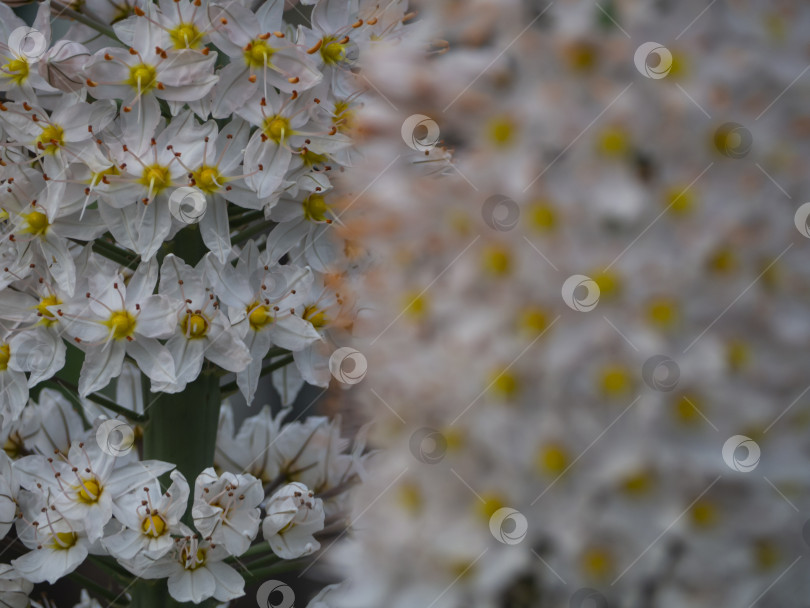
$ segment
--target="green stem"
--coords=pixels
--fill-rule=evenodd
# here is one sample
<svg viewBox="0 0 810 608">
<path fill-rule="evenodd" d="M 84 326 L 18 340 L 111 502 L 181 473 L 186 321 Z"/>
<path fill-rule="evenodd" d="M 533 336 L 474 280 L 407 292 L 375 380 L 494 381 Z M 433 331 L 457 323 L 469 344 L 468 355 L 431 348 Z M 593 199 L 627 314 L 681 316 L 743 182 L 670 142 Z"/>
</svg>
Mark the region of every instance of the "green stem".
<svg viewBox="0 0 810 608">
<path fill-rule="evenodd" d="M 292 354 L 290 354 L 280 359 L 266 365 L 262 368 L 261 375 L 262 377 L 293 362 L 294 358 Z M 225 395 L 236 392 L 238 389 L 237 383 L 234 381 L 222 386 L 220 390 Z"/>
<path fill-rule="evenodd" d="M 146 422 L 150 419 L 148 415 L 138 413 L 128 409 L 103 396 L 96 393 L 87 395 L 87 399 L 96 403 L 114 412 L 122 415 L 136 422 Z M 58 378 L 53 378 L 52 381 L 60 386 L 67 391 L 71 391 L 78 392 L 78 387 Z"/>
<path fill-rule="evenodd" d="M 94 252 L 123 266 L 130 267 L 137 264 L 138 260 L 138 256 L 133 256 L 127 252 L 106 242 L 99 240 L 97 240 L 92 242 L 92 247 Z"/>
<path fill-rule="evenodd" d="M 232 243 L 237 244 L 249 239 L 254 236 L 260 234 L 266 230 L 273 228 L 277 223 L 271 220 L 266 220 L 244 230 L 232 238 Z"/>
<path fill-rule="evenodd" d="M 264 211 L 262 210 L 245 213 L 235 217 L 230 221 L 230 225 L 232 229 L 234 229 L 252 221 L 260 219 L 264 217 Z"/>
<path fill-rule="evenodd" d="M 282 561 L 280 558 L 271 552 L 269 555 L 266 555 L 248 563 L 243 563 L 244 567 L 251 573 L 247 576 L 253 576 L 253 572 L 257 570 Z M 240 562 L 242 561 L 240 555 Z M 268 551 L 270 551 L 268 546 Z"/>
<path fill-rule="evenodd" d="M 92 425 L 85 415 L 84 408 L 81 402 L 76 395 L 76 394 L 61 383 L 58 378 L 53 378 L 45 383 L 59 391 L 71 401 L 74 410 L 80 417 L 86 430 L 92 428 Z"/>
<path fill-rule="evenodd" d="M 55 16 L 67 16 L 109 37 L 114 40 L 119 41 L 114 29 L 94 19 L 76 11 L 66 6 L 57 3 L 52 9 L 52 13 L 55 13 Z"/>
<path fill-rule="evenodd" d="M 75 571 L 67 575 L 69 577 L 84 587 L 102 596 L 112 602 L 120 599 L 122 604 L 126 603 L 123 596 L 119 597 L 119 594 L 104 587 L 87 577 Z"/>
<path fill-rule="evenodd" d="M 253 571 L 250 575 L 244 577 L 246 586 L 253 584 L 253 583 L 265 580 L 270 576 L 276 574 L 296 570 L 302 566 L 310 560 L 309 557 L 305 559 L 285 560 L 276 564 Z"/>
</svg>

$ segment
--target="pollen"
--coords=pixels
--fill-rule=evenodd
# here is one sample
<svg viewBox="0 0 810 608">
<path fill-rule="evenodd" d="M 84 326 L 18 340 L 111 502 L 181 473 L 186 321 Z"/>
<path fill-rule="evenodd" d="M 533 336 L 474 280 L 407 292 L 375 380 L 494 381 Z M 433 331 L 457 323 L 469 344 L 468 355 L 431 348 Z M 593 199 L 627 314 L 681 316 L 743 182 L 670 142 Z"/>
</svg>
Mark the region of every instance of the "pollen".
<svg viewBox="0 0 810 608">
<path fill-rule="evenodd" d="M 285 141 L 291 134 L 290 120 L 280 115 L 274 115 L 264 119 L 262 129 L 267 138 L 279 144 Z"/>
<path fill-rule="evenodd" d="M 258 38 L 248 44 L 245 48 L 243 56 L 248 67 L 255 69 L 262 69 L 270 64 L 269 58 L 276 52 L 265 40 Z"/>
<path fill-rule="evenodd" d="M 677 302 L 671 299 L 660 297 L 652 300 L 647 306 L 647 318 L 652 325 L 660 329 L 670 329 L 677 323 L 678 317 L 678 307 Z"/>
<path fill-rule="evenodd" d="M 78 535 L 74 532 L 58 532 L 53 535 L 52 540 L 51 547 L 58 550 L 68 550 L 76 544 L 78 540 Z"/>
<path fill-rule="evenodd" d="M 156 75 L 157 77 L 157 71 L 155 67 L 144 63 L 141 63 L 130 67 L 129 78 L 124 82 L 141 93 L 145 93 L 150 91 L 157 86 Z"/>
<path fill-rule="evenodd" d="M 191 23 L 181 23 L 169 31 L 169 36 L 173 44 L 175 49 L 193 49 L 197 48 L 201 45 L 202 35 L 197 28 L 195 24 Z"/>
<path fill-rule="evenodd" d="M 64 143 L 64 130 L 58 125 L 47 125 L 42 130 L 35 142 L 38 148 L 48 154 L 54 154 Z"/>
<path fill-rule="evenodd" d="M 247 309 L 248 318 L 251 329 L 258 331 L 270 324 L 273 323 L 274 319 L 268 307 L 257 302 L 255 302 L 248 306 Z"/>
<path fill-rule="evenodd" d="M 699 528 L 709 528 L 716 524 L 718 517 L 718 509 L 714 504 L 706 500 L 700 500 L 690 509 L 690 518 L 693 525 Z"/>
<path fill-rule="evenodd" d="M 302 203 L 305 219 L 314 222 L 323 223 L 327 218 L 326 216 L 329 209 L 323 196 L 318 194 L 311 194 Z"/>
<path fill-rule="evenodd" d="M 517 377 L 507 370 L 493 372 L 489 390 L 496 396 L 505 399 L 513 398 L 517 393 L 519 388 L 519 383 Z"/>
<path fill-rule="evenodd" d="M 11 355 L 10 349 L 10 345 L 6 343 L 7 344 L 0 344 L 0 371 L 5 371 L 8 367 Z"/>
<path fill-rule="evenodd" d="M 199 314 L 192 313 L 188 313 L 183 319 L 181 323 L 181 328 L 185 336 L 191 339 L 202 338 L 206 336 L 208 328 L 208 322 L 205 317 Z"/>
<path fill-rule="evenodd" d="M 111 331 L 114 338 L 118 340 L 131 337 L 134 332 L 137 322 L 136 317 L 126 310 L 114 311 L 104 323 Z"/>
<path fill-rule="evenodd" d="M 504 246 L 498 245 L 491 245 L 484 250 L 482 263 L 485 270 L 492 275 L 497 276 L 506 276 L 511 272 L 513 264 L 512 255 L 510 250 Z"/>
<path fill-rule="evenodd" d="M 206 560 L 206 552 L 202 548 L 198 548 L 195 554 L 192 557 L 190 550 L 186 547 L 181 552 L 181 558 L 184 568 L 192 571 L 204 565 Z"/>
<path fill-rule="evenodd" d="M 102 488 L 99 482 L 94 477 L 89 479 L 83 479 L 81 485 L 77 486 L 78 492 L 78 500 L 83 503 L 88 504 L 92 504 L 97 502 L 102 492 Z"/>
<path fill-rule="evenodd" d="M 165 520 L 157 513 L 153 513 L 148 516 L 142 521 L 141 528 L 144 535 L 154 538 L 160 537 L 165 533 L 167 528 Z"/>
<path fill-rule="evenodd" d="M 317 306 L 312 305 L 306 307 L 303 314 L 303 318 L 311 323 L 314 328 L 318 329 L 322 328 L 328 324 L 329 320 L 326 314 L 323 310 L 319 310 Z"/>
<path fill-rule="evenodd" d="M 198 170 L 193 172 L 192 174 L 196 187 L 208 195 L 220 191 L 227 180 L 219 173 L 217 166 L 202 165 Z"/>
<path fill-rule="evenodd" d="M 630 143 L 629 138 L 625 131 L 617 127 L 609 127 L 600 134 L 598 141 L 598 147 L 600 152 L 607 156 L 615 157 L 624 155 L 630 150 Z"/>
<path fill-rule="evenodd" d="M 667 209 L 676 215 L 685 215 L 691 212 L 697 205 L 697 198 L 693 191 L 688 189 L 672 187 L 666 194 L 665 201 Z"/>
<path fill-rule="evenodd" d="M 406 314 L 415 319 L 421 319 L 427 314 L 429 305 L 427 299 L 424 294 L 416 293 L 407 294 L 403 299 L 403 308 Z"/>
<path fill-rule="evenodd" d="M 157 194 L 171 185 L 171 176 L 169 168 L 158 164 L 154 164 L 145 168 L 139 182 L 143 186 L 150 189 L 152 193 Z"/>
<path fill-rule="evenodd" d="M 48 307 L 60 304 L 62 303 L 60 299 L 53 295 L 49 295 L 42 298 L 36 306 L 37 314 L 42 317 L 40 322 L 42 325 L 49 326 L 56 322 L 56 317 L 52 312 L 48 310 Z"/>
<path fill-rule="evenodd" d="M 534 336 L 538 335 L 545 331 L 549 324 L 547 312 L 541 308 L 535 307 L 531 307 L 522 310 L 519 320 L 519 328 L 523 331 Z"/>
<path fill-rule="evenodd" d="M 503 116 L 494 118 L 488 125 L 488 137 L 497 147 L 504 147 L 513 142 L 516 130 L 514 122 L 508 117 Z"/>
<path fill-rule="evenodd" d="M 335 37 L 323 37 L 320 49 L 320 54 L 325 64 L 330 65 L 335 65 L 343 61 L 346 55 L 346 49 L 345 45 L 340 43 Z"/>
<path fill-rule="evenodd" d="M 18 86 L 24 84 L 28 77 L 30 69 L 27 60 L 21 57 L 12 60 L 2 66 L 0 73 L 7 78 L 9 78 Z"/>
<path fill-rule="evenodd" d="M 23 215 L 26 225 L 25 231 L 31 234 L 37 235 L 41 235 L 45 234 L 50 224 L 46 214 L 36 211 Z"/>
</svg>

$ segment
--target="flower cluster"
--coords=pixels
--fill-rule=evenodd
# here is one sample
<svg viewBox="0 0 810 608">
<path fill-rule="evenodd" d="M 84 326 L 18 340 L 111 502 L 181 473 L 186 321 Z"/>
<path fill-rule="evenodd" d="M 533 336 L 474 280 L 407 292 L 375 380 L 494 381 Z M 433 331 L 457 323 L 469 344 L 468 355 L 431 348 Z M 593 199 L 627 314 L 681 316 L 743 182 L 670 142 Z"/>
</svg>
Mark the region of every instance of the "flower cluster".
<svg viewBox="0 0 810 608">
<path fill-rule="evenodd" d="M 374 175 L 396 154 L 412 159 L 412 167 L 391 169 L 363 194 L 364 221 L 347 224 L 381 258 L 362 290 L 380 311 L 363 352 L 376 363 L 367 398 L 382 420 L 373 440 L 389 446 L 356 496 L 357 541 L 334 553 L 335 564 L 345 567 L 354 587 L 339 605 L 356 606 L 702 607 L 794 604 L 810 592 L 803 570 L 810 546 L 806 348 L 810 331 L 807 202 L 807 61 L 801 34 L 810 16 L 806 7 L 745 2 L 480 2 L 425 2 L 414 34 L 395 47 L 375 53 L 364 73 L 380 92 L 358 119 L 373 138 Z"/>
<path fill-rule="evenodd" d="M 86 1 L 70 4 L 43 0 L 29 25 L 6 3 L 0 4 L 0 434 L 4 450 L 0 455 L 0 535 L 21 554 L 0 567 L 0 590 L 20 596 L 11 605 L 27 606 L 31 583 L 52 582 L 74 571 L 88 556 L 116 578 L 168 579 L 168 591 L 177 601 L 229 600 L 243 594 L 243 578 L 234 567 L 235 556 L 259 556 L 266 568 L 269 550 L 285 561 L 313 554 L 320 546 L 315 536 L 341 521 L 344 493 L 358 478 L 364 442 L 341 440 L 338 422 L 319 417 L 288 422 L 264 409 L 234 436 L 233 417 L 225 404 L 216 446 L 202 446 L 217 459 L 194 470 L 150 457 L 150 434 L 161 430 L 150 416 L 170 404 L 163 396 L 201 395 L 200 382 L 213 378 L 216 424 L 221 377 L 251 405 L 261 378 L 270 374 L 284 407 L 292 404 L 304 383 L 326 388 L 332 379 L 330 356 L 350 339 L 359 307 L 351 295 L 352 277 L 364 268 L 366 251 L 340 231 L 340 217 L 352 202 L 338 176 L 357 160 L 355 116 L 367 85 L 357 76 L 359 59 L 380 42 L 401 36 L 406 2 L 323 0 L 244 2 L 233 0 Z M 251 546 L 261 526 L 266 543 Z"/>
<path fill-rule="evenodd" d="M 53 582 L 73 572 L 86 558 L 103 567 L 146 580 L 167 579 L 169 594 L 178 601 L 198 603 L 212 596 L 223 603 L 244 594 L 245 579 L 256 582 L 269 561 L 293 560 L 314 554 L 321 546 L 316 537 L 345 518 L 345 491 L 364 476 L 364 443 L 359 437 L 351 444 L 340 437 L 340 421 L 318 416 L 284 423 L 285 411 L 273 418 L 267 406 L 235 431 L 230 405 L 223 405 L 214 467 L 202 471 L 194 482 L 193 495 L 188 481 L 171 463 L 139 459 L 133 447 L 133 430 L 102 407 L 85 402 L 84 416 L 97 415 L 93 428 L 85 429 L 82 417 L 61 392 L 44 388 L 38 401 L 30 404 L 21 420 L 5 429 L 1 438 L 6 449 L 0 453 L 0 532 L 4 537 L 15 527 L 20 554 L 2 567 L 3 592 L 20 595 L 10 606 L 26 606 L 33 583 Z M 170 486 L 164 490 L 157 478 L 169 472 Z M 253 544 L 261 528 L 264 541 Z"/>
</svg>

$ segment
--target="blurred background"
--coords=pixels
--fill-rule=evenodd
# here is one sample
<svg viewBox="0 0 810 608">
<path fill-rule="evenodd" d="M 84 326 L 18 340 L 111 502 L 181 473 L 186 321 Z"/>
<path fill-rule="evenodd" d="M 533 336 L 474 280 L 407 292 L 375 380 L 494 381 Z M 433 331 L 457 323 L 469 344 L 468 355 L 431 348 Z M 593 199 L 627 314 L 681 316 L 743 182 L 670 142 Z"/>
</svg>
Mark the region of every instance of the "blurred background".
<svg viewBox="0 0 810 608">
<path fill-rule="evenodd" d="M 796 2 L 563 0 L 548 2 L 443 1 L 417 3 L 402 42 L 372 48 L 358 73 L 369 94 L 357 123 L 367 158 L 348 178 L 356 194 L 347 201 L 346 235 L 369 249 L 377 261 L 360 288 L 372 308 L 358 346 L 370 363 L 358 400 L 378 415 L 374 444 L 382 448 L 355 503 L 352 540 L 328 550 L 332 563 L 350 576 L 344 606 L 426 607 L 808 607 L 810 366 L 808 138 L 810 4 Z"/>
</svg>

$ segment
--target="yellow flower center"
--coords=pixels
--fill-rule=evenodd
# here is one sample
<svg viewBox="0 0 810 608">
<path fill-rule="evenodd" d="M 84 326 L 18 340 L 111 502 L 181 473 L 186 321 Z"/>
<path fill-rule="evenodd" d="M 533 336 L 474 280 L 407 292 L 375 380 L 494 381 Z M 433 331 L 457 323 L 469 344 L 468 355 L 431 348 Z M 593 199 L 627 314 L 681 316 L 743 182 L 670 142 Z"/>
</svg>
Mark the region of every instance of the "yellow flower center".
<svg viewBox="0 0 810 608">
<path fill-rule="evenodd" d="M 555 208 L 550 204 L 543 200 L 538 200 L 531 204 L 528 209 L 529 215 L 529 222 L 531 226 L 539 232 L 550 232 L 556 227 L 557 221 L 557 214 Z"/>
<path fill-rule="evenodd" d="M 481 516 L 488 522 L 495 513 L 500 509 L 506 506 L 505 502 L 500 495 L 490 492 L 485 492 L 481 498 L 481 501 L 476 501 L 476 505 Z"/>
<path fill-rule="evenodd" d="M 286 140 L 291 134 L 290 120 L 280 115 L 275 115 L 270 117 L 265 118 L 263 122 L 263 133 L 271 140 L 279 144 Z"/>
<path fill-rule="evenodd" d="M 196 554 L 192 556 L 187 546 L 181 552 L 181 559 L 186 570 L 194 570 L 205 564 L 206 558 L 206 552 L 201 548 L 197 549 Z"/>
<path fill-rule="evenodd" d="M 167 528 L 165 520 L 157 513 L 152 513 L 143 520 L 141 526 L 143 534 L 150 537 L 155 538 L 159 537 L 164 534 Z"/>
<path fill-rule="evenodd" d="M 47 125 L 42 130 L 35 142 L 39 150 L 43 151 L 47 154 L 54 154 L 64 143 L 64 130 L 58 125 Z"/>
<path fill-rule="evenodd" d="M 492 275 L 497 276 L 504 276 L 509 274 L 512 269 L 512 256 L 509 249 L 500 245 L 487 246 L 483 254 L 483 263 L 484 269 Z"/>
<path fill-rule="evenodd" d="M 647 312 L 647 316 L 651 324 L 661 329 L 668 329 L 674 326 L 678 319 L 678 307 L 677 302 L 668 298 L 656 298 L 648 304 Z"/>
<path fill-rule="evenodd" d="M 197 48 L 201 45 L 202 35 L 193 23 L 182 23 L 168 32 L 170 37 L 175 49 Z"/>
<path fill-rule="evenodd" d="M 114 338 L 118 340 L 131 337 L 134 332 L 136 325 L 136 317 L 126 310 L 122 310 L 113 312 L 104 324 L 110 329 Z"/>
<path fill-rule="evenodd" d="M 41 235 L 45 233 L 50 225 L 46 214 L 37 211 L 33 211 L 23 216 L 27 225 L 25 231 L 35 235 Z"/>
<path fill-rule="evenodd" d="M 598 547 L 593 547 L 585 550 L 581 557 L 581 566 L 586 577 L 592 580 L 604 580 L 608 578 L 612 572 L 614 559 L 608 550 Z"/>
<path fill-rule="evenodd" d="M 301 158 L 305 165 L 309 166 L 313 166 L 325 163 L 328 160 L 328 156 L 324 154 L 318 154 L 308 149 L 306 149 L 301 152 Z"/>
<path fill-rule="evenodd" d="M 497 397 L 504 399 L 512 398 L 517 393 L 519 386 L 517 377 L 506 369 L 496 372 L 492 374 L 490 385 L 490 391 Z"/>
<path fill-rule="evenodd" d="M 57 305 L 63 303 L 56 296 L 50 295 L 42 298 L 36 306 L 37 314 L 42 317 L 40 323 L 46 326 L 50 326 L 56 322 L 56 317 L 52 312 L 48 310 L 49 306 Z"/>
<path fill-rule="evenodd" d="M 143 94 L 148 92 L 154 88 L 157 84 L 156 78 L 157 72 L 155 67 L 142 63 L 130 67 L 129 78 L 124 82 Z"/>
<path fill-rule="evenodd" d="M 21 58 L 12 59 L 2 67 L 3 76 L 11 79 L 17 86 L 21 86 L 26 81 L 29 74 L 29 65 L 26 59 L 21 57 Z"/>
<path fill-rule="evenodd" d="M 59 532 L 53 535 L 52 540 L 51 547 L 58 550 L 67 550 L 74 546 L 78 540 L 78 535 L 73 532 Z"/>
<path fill-rule="evenodd" d="M 251 329 L 258 331 L 274 321 L 273 317 L 268 307 L 257 302 L 255 302 L 247 307 L 248 318 Z"/>
<path fill-rule="evenodd" d="M 349 102 L 345 101 L 335 101 L 334 116 L 332 120 L 333 124 L 335 124 L 340 132 L 348 132 L 352 130 L 354 121 L 355 112 L 350 109 Z"/>
<path fill-rule="evenodd" d="M 329 320 L 324 311 L 319 310 L 317 306 L 312 305 L 306 307 L 303 314 L 303 318 L 308 321 L 317 329 L 324 327 L 329 321 Z"/>
<path fill-rule="evenodd" d="M 488 131 L 489 138 L 496 146 L 503 147 L 508 145 L 513 140 L 515 133 L 515 127 L 514 122 L 509 118 L 504 116 L 493 119 L 489 124 Z"/>
<path fill-rule="evenodd" d="M 535 336 L 545 331 L 549 324 L 547 311 L 539 308 L 527 308 L 522 312 L 519 324 L 520 328 L 527 333 Z"/>
<path fill-rule="evenodd" d="M 628 393 L 632 387 L 632 379 L 629 372 L 625 367 L 617 365 L 610 365 L 602 370 L 601 377 L 601 388 L 604 395 L 608 397 L 619 397 Z"/>
<path fill-rule="evenodd" d="M 77 487 L 78 491 L 78 500 L 83 503 L 90 504 L 97 502 L 102 492 L 102 487 L 98 481 L 94 478 L 83 479 L 82 484 Z"/>
<path fill-rule="evenodd" d="M 700 500 L 691 508 L 690 517 L 692 522 L 695 527 L 704 528 L 712 527 L 717 522 L 718 516 L 718 511 L 715 505 L 705 500 Z"/>
<path fill-rule="evenodd" d="M 150 166 L 146 167 L 139 181 L 143 186 L 150 189 L 153 194 L 157 194 L 171 185 L 171 176 L 169 168 L 158 164 L 155 164 Z"/>
<path fill-rule="evenodd" d="M 267 44 L 265 40 L 258 38 L 250 42 L 245 48 L 243 55 L 246 63 L 250 68 L 259 69 L 270 65 L 270 57 L 276 52 L 273 48 Z"/>
<path fill-rule="evenodd" d="M 346 46 L 337 41 L 337 39 L 333 37 L 324 37 L 322 40 L 322 45 L 320 49 L 320 53 L 323 60 L 327 65 L 334 65 L 339 63 L 344 60 L 346 53 Z"/>
<path fill-rule="evenodd" d="M 183 319 L 181 323 L 181 328 L 184 335 L 188 338 L 202 338 L 207 334 L 208 322 L 206 318 L 199 314 L 189 312 Z"/>
<path fill-rule="evenodd" d="M 639 497 L 649 492 L 654 486 L 655 480 L 652 474 L 646 470 L 641 470 L 630 474 L 624 477 L 621 481 L 620 488 L 627 494 L 634 497 Z"/>
<path fill-rule="evenodd" d="M 196 171 L 192 173 L 196 187 L 207 194 L 211 194 L 220 190 L 223 186 L 226 180 L 219 172 L 218 168 L 214 166 L 203 165 Z"/>
<path fill-rule="evenodd" d="M 97 185 L 107 176 L 113 175 L 115 176 L 120 175 L 120 171 L 117 165 L 114 164 L 100 172 L 93 173 L 91 179 L 87 182 L 93 187 Z"/>
<path fill-rule="evenodd" d="M 538 452 L 536 458 L 536 467 L 542 473 L 549 476 L 556 477 L 562 474 L 568 466 L 570 460 L 568 452 L 561 444 L 555 442 L 542 447 Z"/>
<path fill-rule="evenodd" d="M 11 354 L 10 351 L 10 344 L 0 344 L 0 371 L 4 371 L 7 369 Z"/>
<path fill-rule="evenodd" d="M 324 197 L 318 194 L 310 194 L 302 203 L 305 219 L 315 222 L 323 222 L 327 219 L 326 215 L 329 209 L 325 201 Z"/>
<path fill-rule="evenodd" d="M 623 156 L 629 151 L 630 147 L 629 137 L 625 131 L 616 127 L 609 127 L 602 132 L 599 138 L 598 145 L 601 152 L 607 156 Z"/>
</svg>

